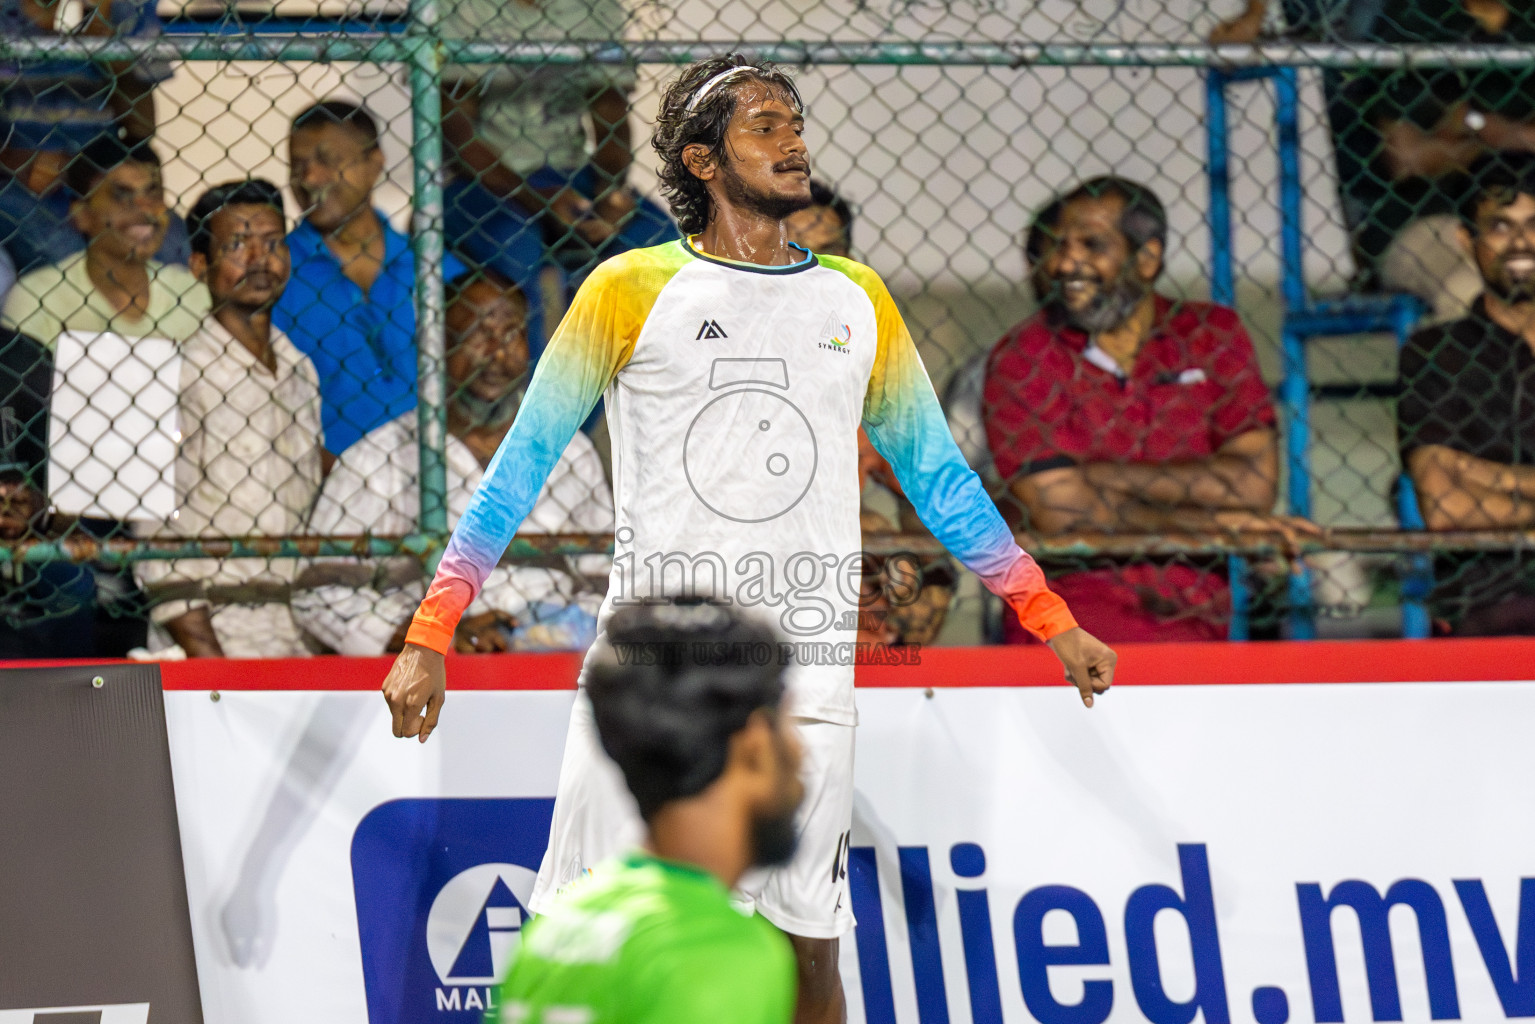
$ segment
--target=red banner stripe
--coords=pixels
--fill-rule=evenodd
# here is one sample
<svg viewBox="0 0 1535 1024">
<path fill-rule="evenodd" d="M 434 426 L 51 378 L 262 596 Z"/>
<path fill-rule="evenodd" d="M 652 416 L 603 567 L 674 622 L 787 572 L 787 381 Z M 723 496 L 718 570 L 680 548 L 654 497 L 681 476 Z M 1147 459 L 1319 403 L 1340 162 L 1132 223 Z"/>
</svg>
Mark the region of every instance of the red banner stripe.
<svg viewBox="0 0 1535 1024">
<path fill-rule="evenodd" d="M 1117 685 L 1179 685 L 1483 681 L 1535 680 L 1535 638 L 1413 641 L 1341 641 L 1186 644 L 1128 644 L 1120 646 Z M 1003 687 L 1063 685 L 1060 664 L 1042 647 L 923 648 L 916 665 L 863 664 L 857 670 L 858 685 L 865 687 Z M 194 660 L 162 663 L 162 680 L 166 690 L 374 690 L 380 686 L 392 659 L 319 658 L 266 661 Z M 569 653 L 450 656 L 448 672 L 452 690 L 557 690 L 573 688 L 581 657 Z M 8 662 L 0 666 L 21 668 L 86 662 Z"/>
</svg>

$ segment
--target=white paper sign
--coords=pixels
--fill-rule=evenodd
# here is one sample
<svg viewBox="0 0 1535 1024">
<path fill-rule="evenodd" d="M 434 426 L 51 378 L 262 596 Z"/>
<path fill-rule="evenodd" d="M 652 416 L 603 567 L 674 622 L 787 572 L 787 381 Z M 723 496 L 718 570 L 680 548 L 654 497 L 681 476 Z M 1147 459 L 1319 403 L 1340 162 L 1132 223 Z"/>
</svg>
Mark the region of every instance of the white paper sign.
<svg viewBox="0 0 1535 1024">
<path fill-rule="evenodd" d="M 173 473 L 180 435 L 177 402 L 182 359 L 175 341 L 151 337 L 130 339 L 114 333 L 66 331 L 57 338 L 49 437 L 51 502 L 60 512 L 125 520 L 167 521 L 176 507 Z"/>
</svg>

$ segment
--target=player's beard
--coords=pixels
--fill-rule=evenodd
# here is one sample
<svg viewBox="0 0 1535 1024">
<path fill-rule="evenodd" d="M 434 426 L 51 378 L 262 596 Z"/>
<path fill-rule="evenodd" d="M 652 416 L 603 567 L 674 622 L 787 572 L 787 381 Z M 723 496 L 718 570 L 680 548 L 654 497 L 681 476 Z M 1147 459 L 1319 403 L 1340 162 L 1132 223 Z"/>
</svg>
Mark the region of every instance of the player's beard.
<svg viewBox="0 0 1535 1024">
<path fill-rule="evenodd" d="M 727 160 L 722 167 L 724 192 L 732 205 L 751 211 L 771 220 L 782 220 L 790 215 L 812 205 L 812 200 L 808 193 L 804 196 L 784 196 L 755 190 L 742 179 Z"/>
<path fill-rule="evenodd" d="M 798 845 L 799 838 L 796 826 L 796 805 L 752 819 L 750 834 L 753 867 L 773 867 L 788 863 L 793 857 Z"/>
</svg>

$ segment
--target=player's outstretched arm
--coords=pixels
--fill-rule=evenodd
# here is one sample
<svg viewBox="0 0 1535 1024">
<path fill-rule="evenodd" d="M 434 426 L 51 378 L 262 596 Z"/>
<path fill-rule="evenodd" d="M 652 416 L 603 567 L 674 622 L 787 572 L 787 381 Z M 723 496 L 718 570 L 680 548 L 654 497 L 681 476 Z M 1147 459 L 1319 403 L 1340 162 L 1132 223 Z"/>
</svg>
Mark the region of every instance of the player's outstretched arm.
<svg viewBox="0 0 1535 1024">
<path fill-rule="evenodd" d="M 418 737 L 423 743 L 436 726 L 445 692 L 444 654 L 451 648 L 456 628 L 537 499 L 551 471 L 604 390 L 627 361 L 657 293 L 687 259 L 677 246 L 628 253 L 599 265 L 577 293 L 539 362 L 515 419 L 448 542 L 436 572 L 408 628 L 405 646 L 382 686 L 397 737 Z"/>
<path fill-rule="evenodd" d="M 1078 688 L 1086 707 L 1111 685 L 1118 657 L 1109 647 L 1082 629 L 1060 597 L 1049 590 L 1044 574 L 1030 556 L 1020 548 L 979 479 L 960 453 L 909 333 L 883 283 L 868 268 L 832 262 L 864 286 L 874 304 L 879 327 L 878 349 L 866 397 L 863 423 L 870 440 L 889 463 L 926 527 L 992 591 L 1005 600 L 1028 631 L 1051 647 L 1064 665 L 1066 678 Z"/>
<path fill-rule="evenodd" d="M 435 650 L 407 642 L 397 657 L 383 684 L 382 691 L 392 715 L 393 735 L 398 738 L 417 737 L 423 744 L 436 727 L 445 696 L 446 679 L 444 656 Z"/>
<path fill-rule="evenodd" d="M 1063 664 L 1066 680 L 1077 687 L 1084 704 L 1089 708 L 1093 706 L 1095 694 L 1101 694 L 1112 686 L 1118 656 L 1110 647 L 1078 626 L 1059 634 L 1047 642 Z"/>
</svg>

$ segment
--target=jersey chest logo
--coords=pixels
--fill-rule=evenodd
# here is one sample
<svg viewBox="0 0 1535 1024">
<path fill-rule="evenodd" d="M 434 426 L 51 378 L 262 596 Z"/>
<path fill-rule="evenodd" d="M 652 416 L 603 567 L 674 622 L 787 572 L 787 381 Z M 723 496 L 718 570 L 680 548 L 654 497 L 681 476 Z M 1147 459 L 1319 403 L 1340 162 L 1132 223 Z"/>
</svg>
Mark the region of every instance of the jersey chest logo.
<svg viewBox="0 0 1535 1024">
<path fill-rule="evenodd" d="M 845 354 L 850 354 L 853 334 L 850 324 L 838 314 L 834 312 L 829 316 L 819 332 L 818 349 Z"/>
</svg>

